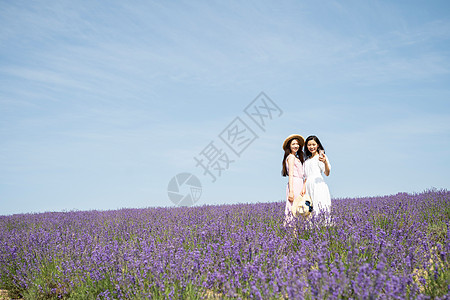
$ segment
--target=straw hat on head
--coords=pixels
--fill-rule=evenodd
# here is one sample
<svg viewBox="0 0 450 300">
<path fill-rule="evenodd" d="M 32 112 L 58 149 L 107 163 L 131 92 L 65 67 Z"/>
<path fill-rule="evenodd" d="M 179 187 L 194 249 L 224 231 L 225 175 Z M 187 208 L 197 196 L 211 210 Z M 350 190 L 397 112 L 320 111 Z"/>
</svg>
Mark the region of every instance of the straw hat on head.
<svg viewBox="0 0 450 300">
<path fill-rule="evenodd" d="M 297 139 L 299 142 L 299 146 L 302 147 L 303 147 L 304 143 L 304 139 L 301 135 L 295 134 L 291 134 L 293 135 L 288 136 L 283 143 L 283 149 L 287 149 L 286 148 L 288 144 L 291 139 Z"/>
</svg>

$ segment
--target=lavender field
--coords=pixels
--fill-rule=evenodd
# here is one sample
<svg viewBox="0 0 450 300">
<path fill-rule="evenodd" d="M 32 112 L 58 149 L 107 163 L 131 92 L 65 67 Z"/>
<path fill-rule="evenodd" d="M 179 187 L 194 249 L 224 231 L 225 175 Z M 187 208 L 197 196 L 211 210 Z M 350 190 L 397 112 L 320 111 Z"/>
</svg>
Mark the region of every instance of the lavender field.
<svg viewBox="0 0 450 300">
<path fill-rule="evenodd" d="M 284 202 L 177 208 L 124 209 L 112 211 L 82 211 L 0 216 L 0 289 L 8 290 L 10 297 L 29 299 L 162 299 L 248 299 L 449 299 L 450 269 L 450 192 L 443 190 L 432 190 L 417 194 L 401 194 L 379 197 L 333 200 L 331 225 L 325 226 L 323 214 L 307 222 L 300 220 L 295 228 L 287 229 L 282 226 Z"/>
</svg>

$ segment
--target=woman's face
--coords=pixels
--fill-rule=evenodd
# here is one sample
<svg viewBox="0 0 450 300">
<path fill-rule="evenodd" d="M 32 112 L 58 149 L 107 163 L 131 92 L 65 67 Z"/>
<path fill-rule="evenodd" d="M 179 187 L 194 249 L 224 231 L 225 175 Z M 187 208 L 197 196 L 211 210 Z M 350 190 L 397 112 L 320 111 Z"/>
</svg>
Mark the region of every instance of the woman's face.
<svg viewBox="0 0 450 300">
<path fill-rule="evenodd" d="M 307 144 L 307 147 L 308 149 L 311 153 L 313 155 L 317 152 L 318 144 L 313 140 L 309 140 Z"/>
<path fill-rule="evenodd" d="M 297 139 L 293 139 L 291 142 L 290 146 L 291 154 L 292 152 L 296 153 L 299 149 L 300 148 L 299 143 Z"/>
</svg>

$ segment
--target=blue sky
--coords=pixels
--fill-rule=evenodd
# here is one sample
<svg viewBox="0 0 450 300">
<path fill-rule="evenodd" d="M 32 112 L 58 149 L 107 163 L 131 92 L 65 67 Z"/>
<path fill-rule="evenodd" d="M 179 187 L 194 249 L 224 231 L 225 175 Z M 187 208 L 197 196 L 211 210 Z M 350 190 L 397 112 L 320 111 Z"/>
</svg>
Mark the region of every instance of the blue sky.
<svg viewBox="0 0 450 300">
<path fill-rule="evenodd" d="M 159 206 L 173 206 L 167 195 L 168 182 L 176 175 L 183 172 L 193 173 L 202 182 L 202 195 L 196 205 L 283 201 L 287 178 L 281 177 L 282 143 L 288 134 L 316 135 L 321 139 L 332 165 L 331 176 L 326 178 L 333 197 L 369 196 L 422 191 L 431 187 L 449 189 L 450 103 L 450 4 L 446 1 L 211 1 L 0 1 L 0 214 Z M 237 158 L 217 137 L 237 116 L 253 129 L 258 138 Z M 211 141 L 234 161 L 213 183 L 193 160 Z M 263 132 L 244 113 L 244 108 L 263 91 L 282 111 L 281 116 L 272 118 Z"/>
</svg>

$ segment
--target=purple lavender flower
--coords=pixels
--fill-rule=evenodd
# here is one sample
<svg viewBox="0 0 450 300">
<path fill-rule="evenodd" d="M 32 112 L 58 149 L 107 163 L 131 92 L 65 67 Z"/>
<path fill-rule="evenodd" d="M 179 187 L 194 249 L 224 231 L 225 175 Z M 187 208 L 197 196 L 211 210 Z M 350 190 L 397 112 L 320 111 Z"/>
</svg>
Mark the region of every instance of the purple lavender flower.
<svg viewBox="0 0 450 300">
<path fill-rule="evenodd" d="M 448 294 L 450 235 L 449 213 L 450 209 L 450 192 L 443 190 L 432 190 L 417 194 L 399 194 L 390 196 L 349 199 L 332 199 L 332 224 L 327 224 L 320 214 L 307 221 L 299 219 L 291 231 L 283 227 L 283 206 L 282 202 L 174 208 L 123 209 L 112 211 L 86 211 L 0 216 L 0 288 L 9 290 L 16 297 L 39 298 L 70 298 L 83 297 L 103 299 L 152 298 L 178 299 L 183 298 L 221 298 L 225 297 L 263 299 L 278 298 L 303 299 L 379 298 L 383 299 L 426 298 L 445 298 Z"/>
</svg>

